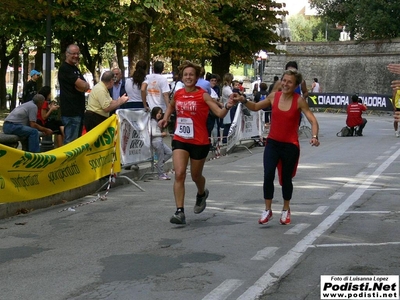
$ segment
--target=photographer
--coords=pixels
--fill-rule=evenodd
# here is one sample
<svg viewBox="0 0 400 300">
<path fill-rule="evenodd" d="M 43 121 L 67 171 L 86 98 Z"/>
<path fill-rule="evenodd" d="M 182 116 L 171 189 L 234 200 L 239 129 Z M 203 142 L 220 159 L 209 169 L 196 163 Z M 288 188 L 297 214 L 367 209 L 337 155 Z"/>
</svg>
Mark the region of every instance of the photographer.
<svg viewBox="0 0 400 300">
<path fill-rule="evenodd" d="M 347 114 L 346 125 L 351 128 L 353 134 L 354 128 L 354 127 L 358 126 L 358 129 L 356 133 L 357 136 L 363 136 L 362 132 L 367 122 L 366 118 L 362 118 L 362 113 L 367 110 L 366 104 L 362 104 L 362 99 L 357 96 L 359 95 L 353 95 L 352 98 L 352 103 L 348 105 L 347 110 Z"/>
</svg>

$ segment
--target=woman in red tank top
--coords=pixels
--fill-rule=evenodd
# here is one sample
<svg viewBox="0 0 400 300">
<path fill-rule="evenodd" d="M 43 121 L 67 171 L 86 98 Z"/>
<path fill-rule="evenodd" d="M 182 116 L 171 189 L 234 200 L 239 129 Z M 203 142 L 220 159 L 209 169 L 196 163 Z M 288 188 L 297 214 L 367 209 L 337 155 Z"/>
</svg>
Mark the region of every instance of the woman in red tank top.
<svg viewBox="0 0 400 300">
<path fill-rule="evenodd" d="M 279 180 L 282 186 L 282 193 L 284 201 L 283 207 L 280 219 L 280 223 L 284 225 L 291 223 L 290 212 L 290 201 L 292 197 L 293 189 L 292 178 L 296 172 L 299 155 L 298 129 L 301 111 L 303 112 L 312 126 L 312 137 L 309 143 L 313 146 L 319 146 L 320 143 L 318 137 L 319 125 L 314 115 L 310 110 L 307 103 L 299 94 L 295 93 L 295 89 L 302 81 L 302 76 L 297 70 L 287 70 L 284 73 L 281 83 L 282 90 L 278 92 L 273 92 L 263 101 L 256 103 L 245 100 L 241 101 L 247 108 L 253 111 L 257 111 L 272 106 L 272 114 L 270 130 L 264 152 L 264 178 L 263 191 L 265 202 L 265 208 L 259 220 L 259 224 L 264 224 L 271 220 L 273 215 L 271 209 L 272 201 L 274 194 L 274 181 L 276 168 L 278 168 Z"/>
<path fill-rule="evenodd" d="M 208 136 L 207 123 L 208 114 L 210 109 L 218 118 L 223 118 L 234 104 L 234 102 L 244 98 L 234 93 L 222 109 L 220 108 L 207 92 L 196 85 L 200 75 L 201 67 L 188 61 L 187 61 L 179 67 L 181 77 L 185 87 L 176 92 L 167 109 L 163 118 L 159 123 L 160 128 L 167 126 L 171 113 L 176 111 L 176 123 L 172 145 L 173 155 L 173 163 L 175 174 L 175 179 L 173 188 L 177 210 L 174 215 L 170 218 L 170 222 L 176 224 L 186 224 L 184 209 L 185 183 L 186 171 L 190 158 L 190 171 L 192 179 L 195 182 L 197 189 L 196 203 L 194 207 L 194 214 L 200 214 L 206 207 L 206 201 L 209 192 L 205 187 L 206 180 L 202 173 L 205 161 L 209 151 L 210 143 Z"/>
</svg>

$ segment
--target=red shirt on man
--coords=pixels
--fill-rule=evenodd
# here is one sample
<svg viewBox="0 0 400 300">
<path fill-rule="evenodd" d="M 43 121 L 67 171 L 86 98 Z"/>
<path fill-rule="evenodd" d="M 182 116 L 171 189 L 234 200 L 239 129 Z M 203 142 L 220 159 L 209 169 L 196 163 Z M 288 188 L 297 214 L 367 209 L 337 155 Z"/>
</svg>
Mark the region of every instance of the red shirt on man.
<svg viewBox="0 0 400 300">
<path fill-rule="evenodd" d="M 362 117 L 362 112 L 367 110 L 366 109 L 365 105 L 361 104 L 357 102 L 352 102 L 354 103 L 349 104 L 347 108 L 347 114 L 346 125 L 350 127 L 360 126 L 363 122 L 361 115 Z"/>
</svg>

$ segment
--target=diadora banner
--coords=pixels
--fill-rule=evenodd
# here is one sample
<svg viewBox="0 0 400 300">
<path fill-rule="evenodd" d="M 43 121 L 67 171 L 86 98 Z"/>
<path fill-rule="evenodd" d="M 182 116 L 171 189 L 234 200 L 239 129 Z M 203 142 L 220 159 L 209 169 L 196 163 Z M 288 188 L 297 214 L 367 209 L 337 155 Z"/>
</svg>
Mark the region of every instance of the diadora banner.
<svg viewBox="0 0 400 300">
<path fill-rule="evenodd" d="M 351 98 L 353 94 L 335 93 L 310 93 L 308 97 L 308 103 L 310 107 L 333 108 L 341 109 L 346 108 L 348 104 L 352 102 Z M 359 98 L 361 98 L 364 105 L 366 105 L 369 110 L 389 111 L 393 111 L 392 97 L 391 95 L 369 94 L 359 94 Z"/>
<path fill-rule="evenodd" d="M 62 147 L 43 153 L 32 153 L 8 147 L 0 144 L 0 203 L 16 202 L 37 199 L 69 190 L 85 185 L 110 174 L 112 169 L 114 173 L 121 170 L 119 159 L 118 134 L 117 130 L 118 120 L 114 114 L 95 128 L 78 139 Z"/>
</svg>

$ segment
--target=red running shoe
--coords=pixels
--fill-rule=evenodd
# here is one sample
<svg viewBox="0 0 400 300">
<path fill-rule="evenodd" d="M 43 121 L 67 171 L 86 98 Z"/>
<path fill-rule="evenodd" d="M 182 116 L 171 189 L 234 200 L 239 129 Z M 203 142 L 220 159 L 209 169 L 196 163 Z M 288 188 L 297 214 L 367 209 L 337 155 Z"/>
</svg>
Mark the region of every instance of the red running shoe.
<svg viewBox="0 0 400 300">
<path fill-rule="evenodd" d="M 286 210 L 283 210 L 281 214 L 280 223 L 280 224 L 285 225 L 287 225 L 291 223 L 290 215 L 291 217 L 290 209 Z"/>
<path fill-rule="evenodd" d="M 263 210 L 261 217 L 258 222 L 260 224 L 265 224 L 269 222 L 273 217 L 272 212 L 271 210 L 265 210 L 264 212 Z"/>
</svg>

